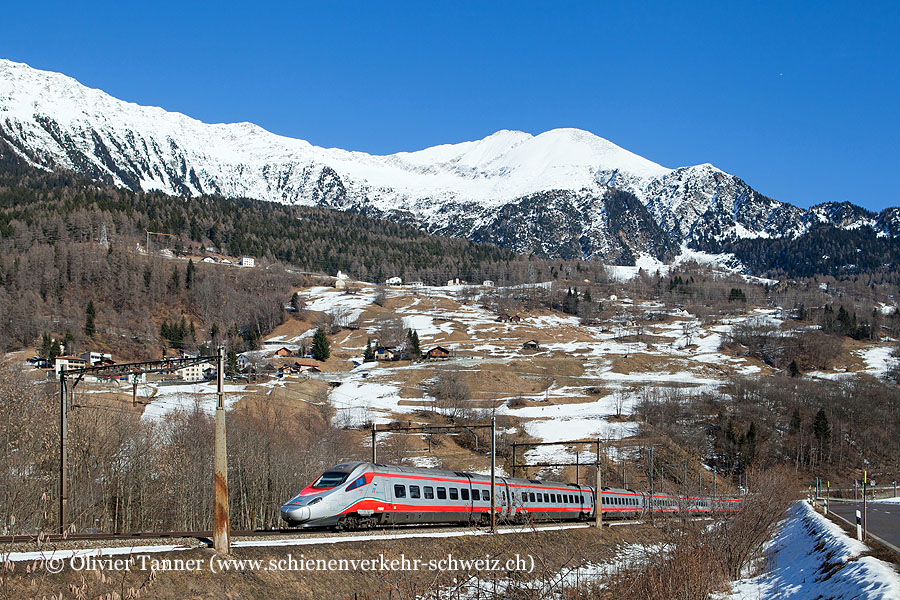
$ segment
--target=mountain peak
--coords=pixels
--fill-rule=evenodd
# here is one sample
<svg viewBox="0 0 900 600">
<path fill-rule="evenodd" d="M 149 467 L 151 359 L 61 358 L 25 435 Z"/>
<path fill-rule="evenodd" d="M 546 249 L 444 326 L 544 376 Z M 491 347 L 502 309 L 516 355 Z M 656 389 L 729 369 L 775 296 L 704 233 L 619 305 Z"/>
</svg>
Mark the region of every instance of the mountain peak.
<svg viewBox="0 0 900 600">
<path fill-rule="evenodd" d="M 43 168 L 67 168 L 108 184 L 187 196 L 214 194 L 296 204 L 315 204 L 412 221 L 429 230 L 491 241 L 522 251 L 581 258 L 633 256 L 650 251 L 641 240 L 657 239 L 656 249 L 670 246 L 662 238 L 681 244 L 699 244 L 739 237 L 772 237 L 801 235 L 810 222 L 803 210 L 758 195 L 742 181 L 708 164 L 669 169 L 577 127 L 552 129 L 536 135 L 506 128 L 474 141 L 440 145 L 413 152 L 380 155 L 314 146 L 303 140 L 278 136 L 253 123 L 207 124 L 179 113 L 122 101 L 61 74 L 36 70 L 24 64 L 0 59 L 0 138 L 23 159 Z M 836 222 L 860 222 L 845 210 L 818 210 Z M 644 236 L 640 229 L 655 230 Z"/>
</svg>

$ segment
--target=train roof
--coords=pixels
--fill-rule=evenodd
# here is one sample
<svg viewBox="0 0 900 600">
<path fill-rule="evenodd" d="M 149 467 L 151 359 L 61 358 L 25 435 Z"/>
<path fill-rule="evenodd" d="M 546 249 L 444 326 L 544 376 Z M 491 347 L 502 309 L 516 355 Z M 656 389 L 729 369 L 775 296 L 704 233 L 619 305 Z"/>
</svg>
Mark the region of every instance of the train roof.
<svg viewBox="0 0 900 600">
<path fill-rule="evenodd" d="M 490 484 L 490 475 L 469 472 L 419 467 L 392 465 L 377 463 L 349 462 L 328 469 L 349 472 L 356 469 L 360 465 L 365 465 L 376 471 L 394 474 L 406 474 L 427 477 L 458 478 L 468 478 L 473 481 L 483 484 Z M 551 488 L 567 487 L 578 490 L 591 489 L 590 486 L 564 482 L 534 479 L 514 478 L 503 476 L 502 479 L 511 484 L 520 485 L 526 485 L 531 487 L 544 486 Z M 642 493 L 629 489 L 605 488 L 604 492 L 616 492 L 637 494 Z M 500 475 L 496 479 L 501 480 Z"/>
</svg>

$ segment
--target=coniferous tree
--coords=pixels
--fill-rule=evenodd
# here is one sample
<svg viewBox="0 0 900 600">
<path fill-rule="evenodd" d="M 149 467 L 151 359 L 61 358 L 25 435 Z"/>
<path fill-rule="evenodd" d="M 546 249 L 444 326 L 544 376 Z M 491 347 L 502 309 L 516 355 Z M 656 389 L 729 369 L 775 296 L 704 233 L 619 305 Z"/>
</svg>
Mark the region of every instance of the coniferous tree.
<svg viewBox="0 0 900 600">
<path fill-rule="evenodd" d="M 96 312 L 92 299 L 88 303 L 85 313 L 85 321 L 84 332 L 86 336 L 90 337 L 94 336 L 96 332 L 95 321 Z"/>
<path fill-rule="evenodd" d="M 75 340 L 74 336 L 71 331 L 72 330 L 67 329 L 65 333 L 64 338 L 63 344 L 66 354 L 70 354 L 74 353 L 75 349 Z"/>
<path fill-rule="evenodd" d="M 325 331 L 322 327 L 319 327 L 314 335 L 313 340 L 312 352 L 315 359 L 319 361 L 327 361 L 330 356 L 330 346 Z"/>
<path fill-rule="evenodd" d="M 822 408 L 817 412 L 813 425 L 813 433 L 819 443 L 818 449 L 820 460 L 826 460 L 828 453 L 828 449 L 831 433 L 831 427 L 825 410 Z"/>
<path fill-rule="evenodd" d="M 421 351 L 419 338 L 417 332 L 412 329 L 409 329 L 407 335 L 407 342 L 408 353 L 413 360 L 418 360 L 421 356 Z"/>
<path fill-rule="evenodd" d="M 371 339 L 368 339 L 366 347 L 364 353 L 364 362 L 370 362 L 374 360 L 374 350 L 371 344 Z"/>
<path fill-rule="evenodd" d="M 195 267 L 191 258 L 188 262 L 186 270 L 185 279 L 185 289 L 189 291 L 192 287 L 194 276 Z"/>
<path fill-rule="evenodd" d="M 239 371 L 238 359 L 237 354 L 233 348 L 230 348 L 226 356 L 225 365 L 225 375 L 229 377 L 233 377 L 237 375 Z"/>
</svg>

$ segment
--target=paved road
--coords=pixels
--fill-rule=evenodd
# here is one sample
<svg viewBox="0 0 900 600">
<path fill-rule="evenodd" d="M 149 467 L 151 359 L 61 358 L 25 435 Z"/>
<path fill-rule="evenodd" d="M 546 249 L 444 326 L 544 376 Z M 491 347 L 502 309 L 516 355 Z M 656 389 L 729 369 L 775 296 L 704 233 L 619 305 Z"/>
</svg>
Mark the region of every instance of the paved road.
<svg viewBox="0 0 900 600">
<path fill-rule="evenodd" d="M 900 549 L 900 504 L 873 503 L 869 501 L 867 511 L 867 530 Z M 831 501 L 828 509 L 845 518 L 855 525 L 855 516 L 856 510 L 863 510 L 863 503 L 845 502 L 837 502 Z"/>
</svg>

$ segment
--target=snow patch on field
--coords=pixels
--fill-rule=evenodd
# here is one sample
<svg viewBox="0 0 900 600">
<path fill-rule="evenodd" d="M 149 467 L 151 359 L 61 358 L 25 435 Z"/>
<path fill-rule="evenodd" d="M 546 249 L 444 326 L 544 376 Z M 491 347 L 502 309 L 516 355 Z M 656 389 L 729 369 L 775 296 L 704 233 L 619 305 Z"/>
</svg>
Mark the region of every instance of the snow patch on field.
<svg viewBox="0 0 900 600">
<path fill-rule="evenodd" d="M 156 386 L 156 392 L 143 412 L 142 419 L 158 421 L 163 419 L 167 413 L 175 411 L 193 411 L 196 404 L 203 412 L 214 417 L 217 404 L 216 389 L 216 382 L 199 382 L 170 385 L 162 385 Z M 244 396 L 246 385 L 230 385 L 226 384 L 224 388 L 225 394 L 224 402 L 225 408 L 229 409 Z M 142 395 L 139 389 L 139 400 Z"/>
<path fill-rule="evenodd" d="M 876 347 L 858 350 L 855 353 L 863 359 L 866 364 L 865 372 L 877 377 L 884 377 L 888 370 L 894 365 L 897 359 L 891 355 L 895 347 L 889 346 Z"/>
<path fill-rule="evenodd" d="M 900 576 L 889 564 L 870 556 L 859 557 L 868 547 L 846 535 L 841 528 L 816 512 L 806 502 L 798 502 L 790 510 L 778 533 L 769 545 L 771 570 L 759 576 L 732 583 L 732 595 L 723 597 L 729 600 L 757 600 L 761 598 L 776 598 L 788 600 L 812 600 L 820 598 L 842 599 L 883 600 L 900 598 Z"/>
</svg>

